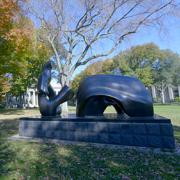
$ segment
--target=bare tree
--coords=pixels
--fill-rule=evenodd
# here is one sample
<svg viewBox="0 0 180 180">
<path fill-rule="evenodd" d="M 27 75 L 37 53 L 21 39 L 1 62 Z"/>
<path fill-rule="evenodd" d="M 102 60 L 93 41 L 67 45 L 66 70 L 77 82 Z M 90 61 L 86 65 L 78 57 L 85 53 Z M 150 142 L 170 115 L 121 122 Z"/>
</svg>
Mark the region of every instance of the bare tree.
<svg viewBox="0 0 180 180">
<path fill-rule="evenodd" d="M 58 69 L 62 76 L 60 76 L 60 82 L 62 86 L 69 83 L 73 73 L 78 67 L 98 58 L 106 57 L 118 49 L 123 40 L 129 36 L 139 31 L 139 29 L 143 27 L 160 25 L 161 20 L 174 10 L 178 4 L 175 0 L 101 0 L 42 0 L 31 0 L 29 3 L 28 8 L 32 18 L 44 31 L 43 36 L 40 37 L 49 43 L 54 53 L 58 68 Z"/>
</svg>

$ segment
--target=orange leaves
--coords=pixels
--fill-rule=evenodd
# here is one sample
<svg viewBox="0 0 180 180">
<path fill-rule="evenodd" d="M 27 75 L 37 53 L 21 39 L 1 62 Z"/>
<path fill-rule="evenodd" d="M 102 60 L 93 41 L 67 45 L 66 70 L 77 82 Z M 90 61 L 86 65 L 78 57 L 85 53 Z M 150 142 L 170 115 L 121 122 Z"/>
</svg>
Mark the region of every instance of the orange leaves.
<svg viewBox="0 0 180 180">
<path fill-rule="evenodd" d="M 9 29 L 11 27 L 13 19 L 18 11 L 19 11 L 19 9 L 16 1 L 12 0 L 0 0 L 0 35 L 7 31 L 7 29 Z"/>
<path fill-rule="evenodd" d="M 7 92 L 9 92 L 10 88 L 10 83 L 9 85 L 8 77 L 7 79 L 4 75 L 0 75 L 0 100 L 1 102 L 4 98 Z"/>
<path fill-rule="evenodd" d="M 3 96 L 9 91 L 15 95 L 19 95 L 25 91 L 28 86 L 37 82 L 33 81 L 39 76 L 39 74 L 42 64 L 49 58 L 49 49 L 46 45 L 38 41 L 36 34 L 36 30 L 31 20 L 23 14 L 19 2 L 25 2 L 28 0 L 0 0 L 0 52 L 1 56 L 0 61 L 0 102 Z M 4 76 L 5 74 L 10 74 L 9 79 Z"/>
<path fill-rule="evenodd" d="M 17 51 L 17 52 L 21 50 L 22 52 L 23 50 L 23 49 L 27 48 L 27 45 L 28 47 L 30 40 L 31 42 L 32 32 L 30 29 L 20 28 L 22 29 L 18 28 L 14 28 L 12 29 L 11 29 L 7 35 L 6 34 L 5 39 L 9 41 L 14 43 L 15 50 Z"/>
<path fill-rule="evenodd" d="M 25 42 L 29 41 L 29 37 L 31 37 L 32 27 L 28 26 L 30 25 L 22 27 L 24 24 L 22 23 L 26 23 L 26 19 L 21 16 L 20 13 L 20 8 L 18 4 L 18 1 L 12 0 L 0 0 L 0 36 L 6 40 L 14 43 L 14 45 L 16 48 L 16 50 L 22 49 L 24 45 Z M 21 1 L 26 1 L 24 0 L 23 0 Z"/>
</svg>

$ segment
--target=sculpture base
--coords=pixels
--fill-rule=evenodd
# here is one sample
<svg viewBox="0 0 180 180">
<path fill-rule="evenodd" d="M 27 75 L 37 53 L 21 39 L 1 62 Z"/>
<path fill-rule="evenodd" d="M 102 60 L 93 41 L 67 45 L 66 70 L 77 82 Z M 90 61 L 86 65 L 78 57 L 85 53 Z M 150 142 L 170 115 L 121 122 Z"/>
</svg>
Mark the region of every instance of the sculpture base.
<svg viewBox="0 0 180 180">
<path fill-rule="evenodd" d="M 175 143 L 172 124 L 170 120 L 166 118 L 160 116 L 148 117 L 135 117 L 131 118 L 127 117 L 118 117 L 114 116 L 100 117 L 89 117 L 83 118 L 77 117 L 70 115 L 71 116 L 61 118 L 59 117 L 43 117 L 25 118 L 21 118 L 19 122 L 19 135 L 24 137 L 45 138 L 57 139 L 62 140 L 77 141 L 97 143 L 114 144 L 121 145 L 134 146 L 149 147 L 164 148 L 175 149 Z"/>
</svg>

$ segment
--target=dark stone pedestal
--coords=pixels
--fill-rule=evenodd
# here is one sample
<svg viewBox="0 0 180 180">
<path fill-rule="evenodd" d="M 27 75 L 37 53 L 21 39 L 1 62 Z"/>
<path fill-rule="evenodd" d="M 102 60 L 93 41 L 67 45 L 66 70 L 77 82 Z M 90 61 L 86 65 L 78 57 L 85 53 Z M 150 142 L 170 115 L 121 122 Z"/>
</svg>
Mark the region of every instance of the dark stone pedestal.
<svg viewBox="0 0 180 180">
<path fill-rule="evenodd" d="M 132 146 L 150 147 L 163 148 L 168 148 L 172 149 L 175 148 L 175 144 L 173 132 L 173 128 L 170 120 L 159 116 L 149 117 L 138 117 L 134 118 L 116 117 L 94 117 L 80 118 L 73 116 L 63 117 L 65 118 L 55 117 L 49 117 L 43 118 L 39 117 L 29 118 L 21 118 L 19 122 L 19 134 L 20 136 L 40 138 L 50 138 L 63 140 L 78 141 L 90 142 L 95 143 L 102 143 L 123 145 Z"/>
</svg>

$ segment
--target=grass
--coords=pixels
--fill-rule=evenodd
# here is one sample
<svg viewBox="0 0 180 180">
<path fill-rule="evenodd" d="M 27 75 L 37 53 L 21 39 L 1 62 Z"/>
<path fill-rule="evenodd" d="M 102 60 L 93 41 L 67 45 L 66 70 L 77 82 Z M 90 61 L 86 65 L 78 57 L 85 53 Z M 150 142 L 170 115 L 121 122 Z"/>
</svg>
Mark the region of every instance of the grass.
<svg viewBox="0 0 180 180">
<path fill-rule="evenodd" d="M 36 109 L 0 109 L 0 120 L 11 119 L 17 119 L 21 117 L 25 117 L 30 116 L 40 115 L 38 108 Z"/>
<path fill-rule="evenodd" d="M 174 124 L 174 132 L 176 140 L 180 143 L 180 106 L 176 105 L 156 105 L 155 107 L 154 105 L 154 110 L 156 114 L 162 115 L 162 116 L 170 118 L 172 121 L 173 126 Z"/>
<path fill-rule="evenodd" d="M 174 125 L 180 126 L 180 106 L 176 105 L 156 105 L 155 107 L 154 105 L 154 110 L 156 114 L 163 115 L 161 116 L 167 117 L 171 119 L 172 119 L 173 126 Z"/>
<path fill-rule="evenodd" d="M 18 131 L 18 120 L 9 120 L 0 120 L 0 180 L 7 179 L 30 179 L 34 180 L 43 179 L 114 179 L 180 179 L 180 156 L 173 154 L 157 154 L 152 151 L 142 152 L 132 149 L 126 149 L 100 148 L 89 145 L 63 145 L 46 143 L 24 142 L 26 141 L 17 142 L 7 141 L 7 137 L 17 133 Z M 177 127 L 176 132 L 176 138 L 178 141 L 178 137 L 177 133 L 180 133 L 180 106 L 155 106 L 155 112 L 164 116 L 170 117 L 175 127 Z M 31 110 L 30 112 L 26 110 L 7 110 L 5 111 L 1 111 L 0 117 L 5 117 L 8 119 L 14 115 L 17 117 L 26 115 L 31 113 L 38 114 L 38 110 Z M 74 107 L 70 107 L 70 111 L 74 113 Z M 113 112 L 110 108 L 107 112 Z M 8 116 L 4 116 L 5 113 Z"/>
</svg>

